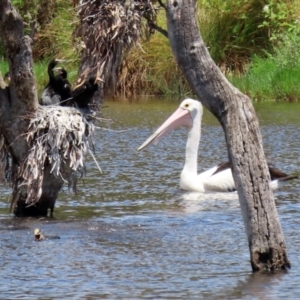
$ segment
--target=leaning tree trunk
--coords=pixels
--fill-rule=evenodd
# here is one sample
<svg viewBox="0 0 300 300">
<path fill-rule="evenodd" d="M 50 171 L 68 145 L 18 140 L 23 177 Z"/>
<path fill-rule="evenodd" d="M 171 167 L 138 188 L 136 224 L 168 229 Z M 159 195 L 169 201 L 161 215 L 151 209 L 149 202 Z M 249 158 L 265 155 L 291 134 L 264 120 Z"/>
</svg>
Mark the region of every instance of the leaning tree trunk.
<svg viewBox="0 0 300 300">
<path fill-rule="evenodd" d="M 206 47 L 200 35 L 196 19 L 196 0 L 168 0 L 167 13 L 169 37 L 174 54 L 186 78 L 196 94 L 204 105 L 215 115 L 222 125 L 225 135 L 229 158 L 232 163 L 233 176 L 238 193 L 247 235 L 253 271 L 268 269 L 282 269 L 290 267 L 286 252 L 286 247 L 277 212 L 271 188 L 269 187 L 270 178 L 263 148 L 262 139 L 257 118 L 250 99 L 230 84 L 212 60 Z"/>
<path fill-rule="evenodd" d="M 77 109 L 65 107 L 40 107 L 38 102 L 37 91 L 33 69 L 31 45 L 31 39 L 24 35 L 23 21 L 9 0 L 0 0 L 0 37 L 6 50 L 6 54 L 9 65 L 11 80 L 9 86 L 5 86 L 4 81 L 0 79 L 0 179 L 9 179 L 12 185 L 11 208 L 17 216 L 36 215 L 46 215 L 49 208 L 52 214 L 57 196 L 65 180 L 75 188 L 76 180 L 76 175 L 83 167 L 84 162 L 83 155 L 89 147 L 89 140 L 94 128 L 86 121 Z"/>
</svg>

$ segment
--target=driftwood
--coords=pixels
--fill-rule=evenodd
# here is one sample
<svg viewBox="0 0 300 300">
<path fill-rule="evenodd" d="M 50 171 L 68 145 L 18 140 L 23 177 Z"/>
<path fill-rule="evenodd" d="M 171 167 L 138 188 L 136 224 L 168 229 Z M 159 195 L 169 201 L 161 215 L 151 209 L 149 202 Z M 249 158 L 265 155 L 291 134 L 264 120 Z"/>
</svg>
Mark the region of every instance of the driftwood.
<svg viewBox="0 0 300 300">
<path fill-rule="evenodd" d="M 229 158 L 232 164 L 232 169 L 241 207 L 248 240 L 252 267 L 253 271 L 268 269 L 269 270 L 289 268 L 290 263 L 287 257 L 286 248 L 272 192 L 269 185 L 270 177 L 263 149 L 263 145 L 257 117 L 250 99 L 230 84 L 212 60 L 199 32 L 196 15 L 196 0 L 168 0 L 167 14 L 168 24 L 168 34 L 173 52 L 188 82 L 201 101 L 217 118 L 224 129 Z"/>
</svg>

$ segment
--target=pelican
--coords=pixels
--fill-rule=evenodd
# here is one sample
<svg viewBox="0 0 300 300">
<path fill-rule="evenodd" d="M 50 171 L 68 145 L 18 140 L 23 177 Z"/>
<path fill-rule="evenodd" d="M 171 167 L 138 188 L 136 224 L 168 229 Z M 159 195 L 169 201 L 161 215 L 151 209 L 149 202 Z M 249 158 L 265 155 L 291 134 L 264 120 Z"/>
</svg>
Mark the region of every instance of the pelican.
<svg viewBox="0 0 300 300">
<path fill-rule="evenodd" d="M 197 171 L 197 165 L 198 151 L 201 133 L 201 123 L 203 111 L 203 107 L 199 101 L 191 99 L 185 99 L 174 113 L 138 148 L 138 152 L 151 144 L 157 144 L 162 138 L 164 136 L 172 130 L 180 126 L 188 127 L 189 129 L 186 147 L 185 162 L 180 178 L 180 188 L 184 190 L 196 192 L 231 192 L 236 191 L 230 163 L 222 163 L 199 174 Z M 281 187 L 289 180 L 297 177 L 298 176 L 288 175 L 275 168 L 269 167 L 271 181 L 270 185 L 273 190 Z"/>
</svg>

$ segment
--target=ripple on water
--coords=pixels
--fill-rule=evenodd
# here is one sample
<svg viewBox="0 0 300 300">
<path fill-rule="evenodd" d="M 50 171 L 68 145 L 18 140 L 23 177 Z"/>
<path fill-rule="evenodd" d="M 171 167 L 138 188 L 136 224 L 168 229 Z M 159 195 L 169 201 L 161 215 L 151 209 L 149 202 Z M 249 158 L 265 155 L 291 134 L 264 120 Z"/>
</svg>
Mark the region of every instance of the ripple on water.
<svg viewBox="0 0 300 300">
<path fill-rule="evenodd" d="M 127 104 L 116 103 L 104 113 L 120 118 L 124 126 L 132 129 L 125 132 L 98 131 L 97 158 L 103 171 L 102 177 L 89 157 L 87 177 L 79 185 L 80 192 L 76 197 L 69 192 L 61 193 L 56 208 L 55 219 L 15 219 L 7 214 L 8 208 L 7 197 L 9 190 L 3 186 L 0 204 L 1 240 L 0 246 L 1 260 L 1 272 L 0 299 L 39 299 L 43 298 L 64 299 L 257 299 L 296 299 L 300 293 L 299 284 L 300 265 L 298 252 L 300 247 L 299 230 L 300 215 L 299 196 L 299 181 L 295 180 L 282 190 L 275 193 L 275 198 L 288 249 L 288 254 L 293 266 L 290 271 L 272 276 L 267 274 L 251 275 L 250 270 L 248 247 L 236 193 L 220 194 L 216 193 L 206 194 L 179 192 L 178 185 L 179 175 L 183 165 L 186 130 L 175 131 L 159 144 L 140 153 L 135 150 L 175 108 L 174 104 Z M 287 172 L 299 170 L 300 164 L 298 129 L 300 124 L 282 122 L 275 125 L 272 110 L 268 110 L 268 118 L 262 127 L 266 153 L 277 166 Z M 199 169 L 204 170 L 227 158 L 222 129 L 205 115 L 199 158 Z M 41 242 L 34 242 L 33 233 L 34 228 L 40 228 L 47 238 Z M 296 120 L 288 115 L 284 119 Z M 57 235 L 61 239 L 51 239 Z"/>
</svg>

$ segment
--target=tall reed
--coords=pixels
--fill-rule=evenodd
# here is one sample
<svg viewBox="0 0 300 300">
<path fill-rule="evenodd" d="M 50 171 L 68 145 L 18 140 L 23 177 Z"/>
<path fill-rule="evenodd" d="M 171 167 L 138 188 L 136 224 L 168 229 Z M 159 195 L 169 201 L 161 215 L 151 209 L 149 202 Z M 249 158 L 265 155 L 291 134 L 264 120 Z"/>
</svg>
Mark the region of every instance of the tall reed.
<svg viewBox="0 0 300 300">
<path fill-rule="evenodd" d="M 175 61 L 170 48 L 169 41 L 163 36 L 161 34 L 155 33 L 151 40 L 143 43 L 131 51 L 122 64 L 122 68 L 118 86 L 118 96 L 124 97 L 142 95 L 165 95 L 169 96 L 174 95 L 181 95 L 189 93 L 191 92 L 181 73 Z"/>
<path fill-rule="evenodd" d="M 265 58 L 266 53 L 272 53 L 273 49 L 280 43 L 284 32 L 295 30 L 295 18 L 300 9 L 300 2 L 288 0 L 284 1 L 238 0 L 229 0 L 225 1 L 215 0 L 198 0 L 198 17 L 202 36 L 209 50 L 212 57 L 216 63 L 226 75 L 237 74 L 241 75 L 248 71 L 248 65 L 254 56 L 258 58 Z M 123 70 L 118 90 L 120 95 L 159 94 L 182 94 L 191 93 L 174 61 L 168 41 L 159 34 L 155 34 L 149 42 L 142 43 L 143 51 L 136 49 L 130 53 L 123 65 Z M 159 16 L 160 26 L 166 27 L 165 16 L 162 12 Z"/>
<path fill-rule="evenodd" d="M 299 29 L 300 1 L 290 0 L 198 0 L 198 17 L 202 36 L 213 58 L 222 71 L 233 80 L 235 84 L 258 101 L 267 98 L 282 99 L 293 101 L 298 97 L 298 90 L 296 86 L 298 75 L 297 67 L 284 64 L 279 67 L 280 61 L 299 56 L 296 52 L 289 56 L 290 50 L 286 52 L 284 47 L 288 47 L 287 41 L 283 38 L 289 33 L 297 38 L 297 27 Z M 40 27 L 34 38 L 34 57 L 40 68 L 38 78 L 40 88 L 47 82 L 47 63 L 51 58 L 56 57 L 68 59 L 64 66 L 69 72 L 72 83 L 76 77 L 79 59 L 78 52 L 80 45 L 79 41 L 73 43 L 72 34 L 76 20 L 75 11 L 70 1 L 60 0 L 37 0 L 33 1 L 13 0 L 14 3 L 23 15 L 26 24 L 30 24 L 32 20 L 36 19 Z M 175 62 L 167 39 L 159 33 L 155 33 L 149 41 L 143 41 L 129 53 L 122 65 L 116 96 L 131 97 L 141 95 L 181 95 L 192 94 Z M 159 26 L 166 28 L 166 13 L 162 10 L 157 17 Z M 0 59 L 4 56 L 4 52 L 0 44 Z M 25 28 L 30 33 L 30 25 Z"/>
<path fill-rule="evenodd" d="M 281 41 L 274 50 L 272 54 L 266 54 L 266 57 L 254 56 L 250 64 L 249 64 L 247 72 L 241 76 L 237 76 L 235 75 L 230 77 L 232 83 L 242 91 L 250 96 L 255 101 L 285 101 L 294 102 L 300 100 L 300 91 L 299 87 L 300 77 L 300 36 L 292 33 L 284 36 Z"/>
</svg>

